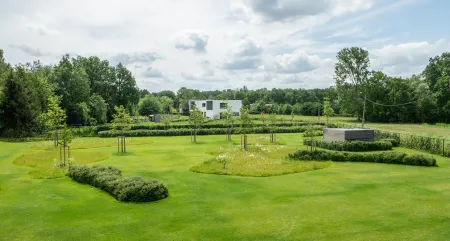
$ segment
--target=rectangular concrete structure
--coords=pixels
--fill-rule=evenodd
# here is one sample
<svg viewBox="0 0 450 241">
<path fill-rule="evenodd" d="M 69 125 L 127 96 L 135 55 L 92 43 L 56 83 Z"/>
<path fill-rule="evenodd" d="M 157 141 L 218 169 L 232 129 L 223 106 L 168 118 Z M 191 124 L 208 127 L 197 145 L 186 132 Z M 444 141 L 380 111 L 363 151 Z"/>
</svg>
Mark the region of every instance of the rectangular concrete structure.
<svg viewBox="0 0 450 241">
<path fill-rule="evenodd" d="M 323 131 L 323 139 L 329 141 L 349 141 L 353 140 L 368 141 L 374 141 L 375 137 L 375 133 L 373 129 L 356 129 L 336 128 L 324 128 Z"/>
</svg>

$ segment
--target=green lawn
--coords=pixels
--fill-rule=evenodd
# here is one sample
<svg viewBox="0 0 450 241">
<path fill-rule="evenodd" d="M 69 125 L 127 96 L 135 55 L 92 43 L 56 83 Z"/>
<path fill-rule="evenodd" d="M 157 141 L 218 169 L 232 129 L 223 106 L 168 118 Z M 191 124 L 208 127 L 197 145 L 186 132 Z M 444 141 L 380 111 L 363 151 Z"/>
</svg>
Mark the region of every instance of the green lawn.
<svg viewBox="0 0 450 241">
<path fill-rule="evenodd" d="M 230 144 L 225 141 L 225 136 L 200 136 L 198 145 L 190 143 L 190 137 L 129 138 L 128 152 L 125 156 L 116 155 L 115 139 L 78 138 L 73 145 L 72 155 L 78 163 L 94 163 L 116 166 L 123 171 L 124 176 L 140 176 L 159 179 L 168 186 L 170 197 L 156 202 L 143 204 L 120 203 L 108 194 L 90 186 L 77 183 L 67 177 L 40 179 L 35 172 L 50 169 L 54 161 L 41 158 L 40 152 L 53 157 L 52 147 L 41 143 L 0 143 L 0 240 L 196 240 L 421 240 L 447 240 L 450 236 L 450 159 L 435 156 L 440 167 L 422 167 L 366 163 L 335 163 L 324 169 L 279 176 L 263 177 L 246 177 L 195 173 L 188 170 L 211 158 L 211 151 Z M 301 134 L 276 135 L 284 140 L 287 151 L 302 147 Z M 398 151 L 416 152 L 399 148 Z"/>
</svg>

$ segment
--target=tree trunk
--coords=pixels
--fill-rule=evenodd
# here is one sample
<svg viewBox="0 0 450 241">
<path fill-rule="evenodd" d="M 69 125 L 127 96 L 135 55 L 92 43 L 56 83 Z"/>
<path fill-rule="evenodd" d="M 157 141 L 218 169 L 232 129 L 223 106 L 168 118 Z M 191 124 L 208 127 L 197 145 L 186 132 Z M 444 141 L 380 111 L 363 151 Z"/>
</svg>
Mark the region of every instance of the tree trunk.
<svg viewBox="0 0 450 241">
<path fill-rule="evenodd" d="M 196 141 L 197 129 L 195 129 L 194 134 L 194 143 L 196 143 Z"/>
</svg>

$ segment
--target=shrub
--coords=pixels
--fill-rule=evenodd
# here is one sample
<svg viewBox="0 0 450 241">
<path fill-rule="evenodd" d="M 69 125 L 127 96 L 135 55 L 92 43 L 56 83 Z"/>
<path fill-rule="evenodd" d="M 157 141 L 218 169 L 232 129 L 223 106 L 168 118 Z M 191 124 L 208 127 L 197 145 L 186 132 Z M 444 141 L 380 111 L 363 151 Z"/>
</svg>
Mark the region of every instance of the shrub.
<svg viewBox="0 0 450 241">
<path fill-rule="evenodd" d="M 313 144 L 316 146 L 324 149 L 340 151 L 345 151 L 358 152 L 367 151 L 388 150 L 392 150 L 392 143 L 387 141 L 375 141 L 371 142 L 365 141 L 319 141 L 315 140 L 313 143 L 309 140 L 305 139 L 303 144 L 310 146 Z"/>
<path fill-rule="evenodd" d="M 379 141 L 383 141 L 390 142 L 392 145 L 392 147 L 399 147 L 400 143 L 399 140 L 395 139 L 391 139 L 385 138 L 387 139 L 382 139 Z"/>
<path fill-rule="evenodd" d="M 140 177 L 126 177 L 121 180 L 118 184 L 114 192 L 115 195 L 119 201 L 134 202 L 145 202 L 158 200 L 166 198 L 168 195 L 168 191 L 167 187 L 163 184 L 156 180 L 147 180 Z"/>
<path fill-rule="evenodd" d="M 419 166 L 437 166 L 435 158 L 431 156 L 419 155 L 407 155 L 406 153 L 394 152 L 370 153 L 361 153 L 341 152 L 337 152 L 318 150 L 313 151 L 303 150 L 299 150 L 295 152 L 288 154 L 288 158 L 294 160 L 304 160 L 311 161 L 309 160 L 320 161 L 326 161 L 330 160 L 334 162 L 371 162 L 378 163 L 395 164 L 399 164 Z"/>
<path fill-rule="evenodd" d="M 132 137 L 153 136 L 186 136 L 191 135 L 193 129 L 169 129 L 165 131 L 163 130 L 134 130 L 126 131 L 124 135 Z M 305 132 L 306 128 L 305 126 L 293 126 L 289 127 L 278 127 L 274 128 L 274 133 L 301 133 Z M 197 135 L 216 135 L 227 134 L 227 128 L 211 128 L 207 129 L 203 128 L 197 130 Z M 272 129 L 268 127 L 258 127 L 247 130 L 247 134 L 253 134 L 270 133 Z M 111 131 L 102 131 L 98 133 L 98 137 L 114 137 L 118 135 Z M 237 129 L 234 129 L 232 134 L 241 134 L 241 130 Z M 314 126 L 314 130 L 319 130 L 323 127 L 319 126 Z"/>
<path fill-rule="evenodd" d="M 80 183 L 88 184 L 105 191 L 116 198 L 117 200 L 127 202 L 145 202 L 163 199 L 169 196 L 167 187 L 162 183 L 157 180 L 150 179 L 146 179 L 139 177 L 122 177 L 122 174 L 120 170 L 114 167 L 109 166 L 107 167 L 95 165 L 91 167 L 85 166 L 70 166 L 68 175 L 74 180 Z"/>
</svg>

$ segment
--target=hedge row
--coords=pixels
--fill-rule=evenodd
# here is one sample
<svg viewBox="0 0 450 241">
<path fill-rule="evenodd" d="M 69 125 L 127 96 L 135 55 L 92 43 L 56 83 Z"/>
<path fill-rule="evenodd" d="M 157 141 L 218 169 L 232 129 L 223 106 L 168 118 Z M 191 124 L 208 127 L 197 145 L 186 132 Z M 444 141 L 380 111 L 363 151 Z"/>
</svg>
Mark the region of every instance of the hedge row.
<svg viewBox="0 0 450 241">
<path fill-rule="evenodd" d="M 124 135 L 132 137 L 155 136 L 187 136 L 193 134 L 193 129 L 169 129 L 165 131 L 163 130 L 134 130 L 126 131 Z M 212 128 L 208 129 L 197 129 L 197 135 L 216 135 L 227 134 L 228 129 L 224 128 Z M 307 127 L 303 126 L 297 127 L 276 127 L 274 130 L 275 133 L 302 133 L 306 131 Z M 247 130 L 247 134 L 252 134 L 271 133 L 272 129 L 270 128 L 260 128 L 252 128 Z M 102 131 L 98 133 L 98 137 L 114 137 L 118 135 L 112 131 Z M 235 128 L 232 130 L 232 134 L 242 134 L 242 132 L 239 128 Z M 319 130 L 323 127 L 319 126 L 312 127 L 316 130 Z"/>
<path fill-rule="evenodd" d="M 375 141 L 371 142 L 367 141 L 328 141 L 312 140 L 304 139 L 304 144 L 308 146 L 313 146 L 321 148 L 330 150 L 355 152 L 370 151 L 392 150 L 393 146 L 391 142 L 387 141 Z"/>
<path fill-rule="evenodd" d="M 122 174 L 120 170 L 114 167 L 109 166 L 107 167 L 96 165 L 92 167 L 84 166 L 69 166 L 69 176 L 74 180 L 80 183 L 83 183 L 91 185 L 107 192 L 120 201 L 129 202 L 146 202 L 159 200 L 168 197 L 168 190 L 166 186 L 157 180 L 150 179 L 146 179 L 139 177 L 122 177 Z"/>
<path fill-rule="evenodd" d="M 340 152 L 330 151 L 316 150 L 312 151 L 304 150 L 299 150 L 295 152 L 288 154 L 288 158 L 295 160 L 305 160 L 326 161 L 330 160 L 336 162 L 371 162 L 375 163 L 398 164 L 420 166 L 437 166 L 435 158 L 431 156 L 419 155 L 407 155 L 406 153 L 394 152 L 366 153 L 360 153 Z"/>
</svg>

